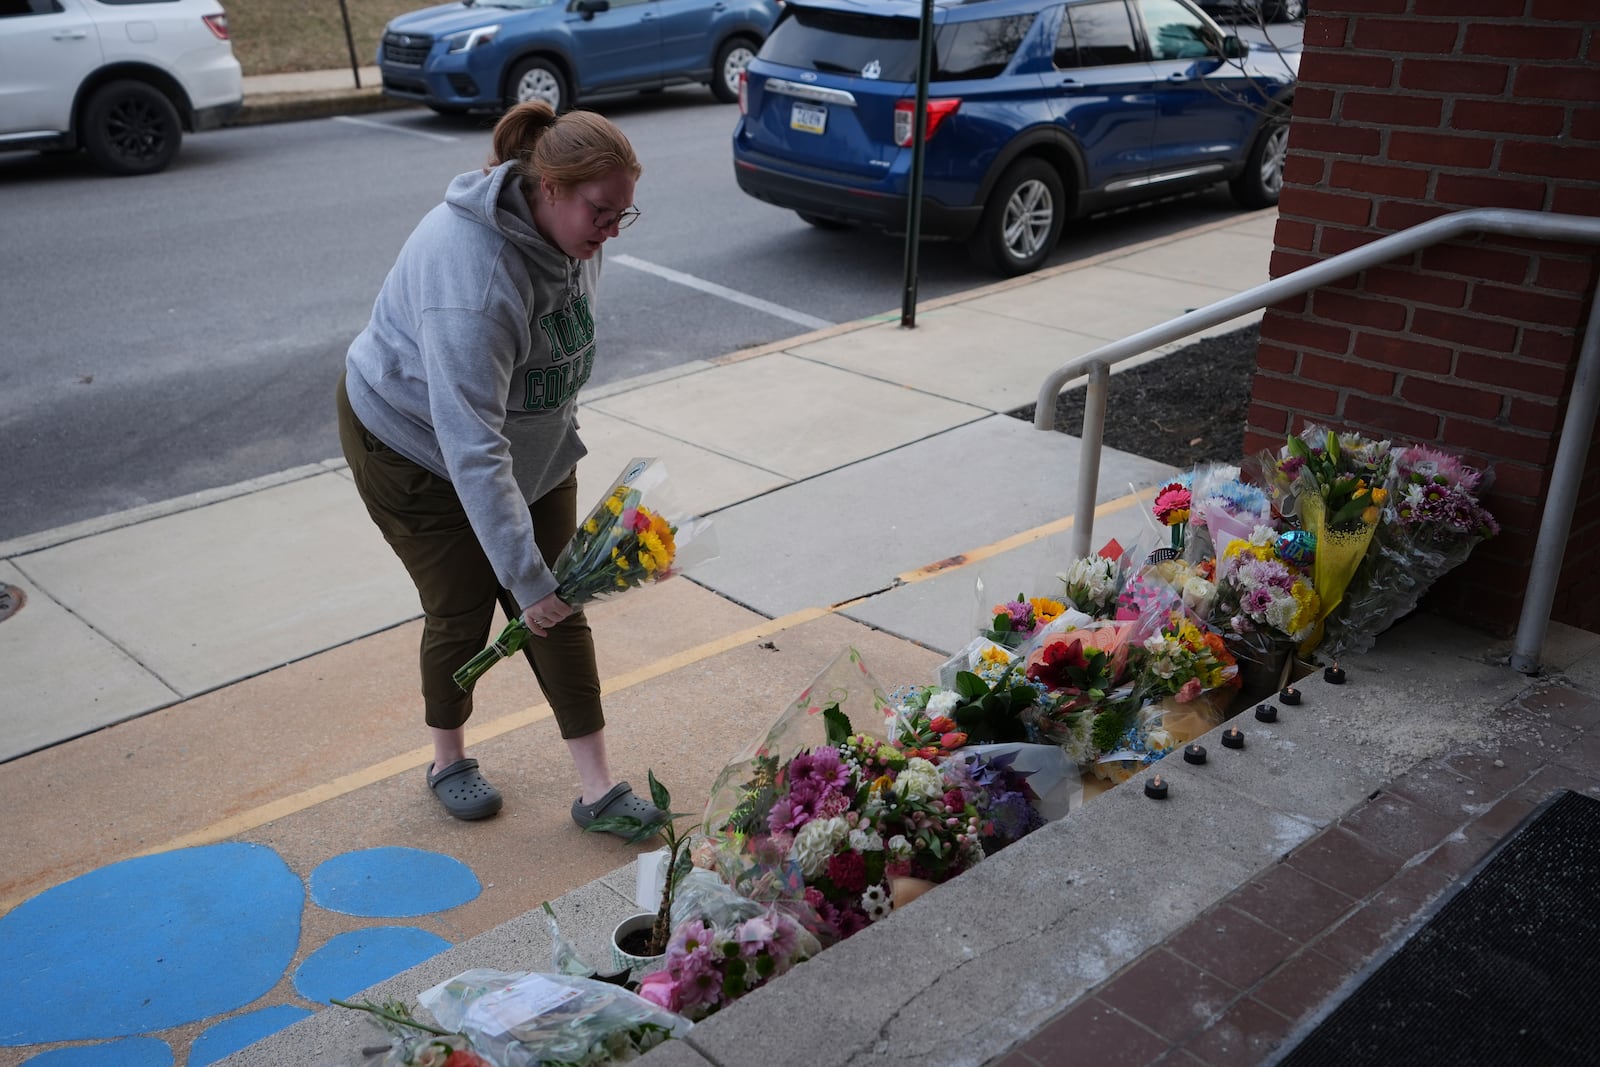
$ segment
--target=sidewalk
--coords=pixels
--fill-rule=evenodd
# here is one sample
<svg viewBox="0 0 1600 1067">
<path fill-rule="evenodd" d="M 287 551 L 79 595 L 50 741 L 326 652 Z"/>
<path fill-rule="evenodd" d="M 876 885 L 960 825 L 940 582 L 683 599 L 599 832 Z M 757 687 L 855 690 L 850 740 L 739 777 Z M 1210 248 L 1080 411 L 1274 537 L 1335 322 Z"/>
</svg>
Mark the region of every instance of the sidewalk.
<svg viewBox="0 0 1600 1067">
<path fill-rule="evenodd" d="M 403 998 L 470 966 L 545 969 L 551 948 L 538 903 L 553 900 L 566 934 L 597 963 L 609 927 L 634 910 L 632 849 L 579 833 L 566 815 L 577 782 L 527 672 L 505 666 L 481 684 L 469 742 L 508 799 L 501 815 L 478 826 L 451 822 L 426 792 L 413 688 L 417 611 L 411 586 L 364 515 L 340 460 L 0 545 L 0 581 L 23 588 L 28 604 L 1 626 L 0 803 L 7 805 L 0 931 L 13 947 L 12 973 L 38 975 L 0 1014 L 0 1064 L 51 1050 L 116 1044 L 129 1064 L 163 1046 L 176 1063 L 229 1064 L 359 1064 L 377 1032 L 356 1014 L 326 1007 L 326 994 Z M 662 1064 L 1040 1062 L 1255 1062 L 1239 1042 L 1279 1039 L 1511 825 L 1545 783 L 1572 783 L 1599 795 L 1597 638 L 1554 627 L 1547 660 L 1571 692 L 1551 695 L 1503 666 L 1492 641 L 1431 620 L 1416 621 L 1354 665 L 1345 690 L 1308 681 L 1306 706 L 1208 768 L 1172 767 L 1173 798 L 1160 806 L 1127 786 L 1110 792 L 651 1055 Z M 1068 554 L 1078 441 L 1011 418 L 1048 372 L 1074 356 L 1265 280 L 1276 218 L 1269 210 L 922 305 L 914 332 L 885 315 L 586 393 L 580 416 L 590 454 L 579 467 L 586 508 L 630 457 L 662 456 L 689 509 L 713 516 L 722 555 L 683 579 L 593 609 L 615 767 L 637 784 L 655 768 L 683 811 L 698 809 L 720 765 L 847 645 L 886 687 L 921 681 L 972 634 L 975 613 L 999 592 L 1041 588 Z M 1107 450 L 1093 542 L 1147 531 L 1140 498 L 1175 472 L 1154 461 Z M 328 889 L 335 871 L 395 853 L 435 880 L 362 867 L 386 892 L 358 908 Z M 1361 919 L 1367 940 L 1324 930 Z M 223 939 L 186 946 L 173 930 Z"/>
</svg>

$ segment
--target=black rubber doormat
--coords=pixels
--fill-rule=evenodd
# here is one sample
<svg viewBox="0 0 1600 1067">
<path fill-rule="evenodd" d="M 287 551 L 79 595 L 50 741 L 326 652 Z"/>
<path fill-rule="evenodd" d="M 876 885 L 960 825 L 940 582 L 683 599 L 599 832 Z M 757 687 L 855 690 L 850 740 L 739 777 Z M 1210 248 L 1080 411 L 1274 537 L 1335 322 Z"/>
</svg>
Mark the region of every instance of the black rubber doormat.
<svg viewBox="0 0 1600 1067">
<path fill-rule="evenodd" d="M 1600 1064 L 1600 851 L 1600 801 L 1562 790 L 1529 816 L 1387 957 L 1360 976 L 1356 987 L 1308 1025 L 1312 1028 L 1270 1061 L 1278 1067 L 1358 1067 L 1362 1065 L 1566 1067 Z"/>
</svg>

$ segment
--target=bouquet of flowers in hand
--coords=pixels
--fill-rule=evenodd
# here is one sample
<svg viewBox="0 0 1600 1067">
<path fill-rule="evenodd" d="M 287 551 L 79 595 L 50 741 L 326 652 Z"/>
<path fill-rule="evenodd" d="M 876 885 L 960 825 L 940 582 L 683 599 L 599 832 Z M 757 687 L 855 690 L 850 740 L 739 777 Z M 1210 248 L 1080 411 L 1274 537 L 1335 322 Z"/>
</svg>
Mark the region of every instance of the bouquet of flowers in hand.
<svg viewBox="0 0 1600 1067">
<path fill-rule="evenodd" d="M 1376 636 L 1411 611 L 1438 578 L 1464 561 L 1479 542 L 1498 533 L 1498 523 L 1478 499 L 1483 487 L 1483 474 L 1452 456 L 1425 447 L 1413 446 L 1396 450 L 1393 460 L 1394 487 L 1372 544 L 1336 610 L 1326 618 L 1323 643 L 1333 657 L 1369 650 Z"/>
<path fill-rule="evenodd" d="M 663 495 L 666 472 L 660 460 L 635 458 L 579 527 L 552 567 L 559 598 L 574 608 L 679 574 L 687 565 L 716 556 L 708 535 L 711 521 L 701 518 L 669 519 L 656 498 Z M 492 644 L 455 672 L 453 679 L 462 690 L 468 691 L 492 665 L 520 650 L 533 635 L 520 616 L 509 621 Z M 696 550 L 692 557 L 685 550 L 692 542 Z"/>
</svg>

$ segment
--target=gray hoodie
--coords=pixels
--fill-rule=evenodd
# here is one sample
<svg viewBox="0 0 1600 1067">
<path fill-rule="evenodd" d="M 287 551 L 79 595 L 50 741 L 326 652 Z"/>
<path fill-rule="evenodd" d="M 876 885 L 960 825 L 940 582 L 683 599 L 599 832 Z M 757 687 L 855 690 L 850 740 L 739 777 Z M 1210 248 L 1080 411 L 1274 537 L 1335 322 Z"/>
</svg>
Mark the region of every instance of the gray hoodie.
<svg viewBox="0 0 1600 1067">
<path fill-rule="evenodd" d="M 462 173 L 451 182 L 444 202 L 428 213 L 407 240 L 377 297 L 369 324 L 348 349 L 346 384 L 352 409 L 369 431 L 400 454 L 452 483 L 500 582 L 524 608 L 556 590 L 556 581 L 537 550 L 527 505 L 560 484 L 586 451 L 577 434 L 576 395 L 593 370 L 595 295 L 600 259 L 573 260 L 537 233 L 520 181 L 507 162 L 489 172 Z"/>
</svg>

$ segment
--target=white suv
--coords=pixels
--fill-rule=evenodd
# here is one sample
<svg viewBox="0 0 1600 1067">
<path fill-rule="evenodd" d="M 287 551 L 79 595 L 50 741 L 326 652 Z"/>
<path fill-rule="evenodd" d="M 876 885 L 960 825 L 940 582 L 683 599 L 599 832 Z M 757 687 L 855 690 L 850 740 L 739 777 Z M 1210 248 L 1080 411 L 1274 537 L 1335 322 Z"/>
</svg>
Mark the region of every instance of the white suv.
<svg viewBox="0 0 1600 1067">
<path fill-rule="evenodd" d="M 166 168 L 176 156 L 183 133 L 217 128 L 242 105 L 242 74 L 231 47 L 226 15 L 216 0 L 0 0 L 0 149 L 84 149 L 98 166 L 114 174 L 147 174 Z"/>
</svg>

